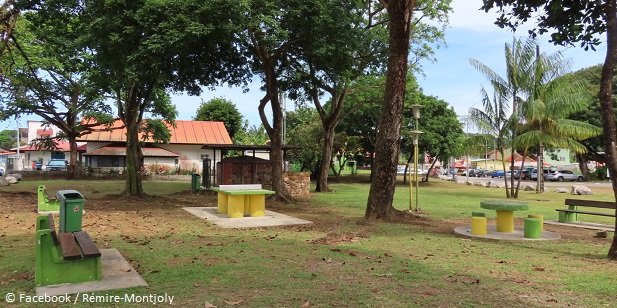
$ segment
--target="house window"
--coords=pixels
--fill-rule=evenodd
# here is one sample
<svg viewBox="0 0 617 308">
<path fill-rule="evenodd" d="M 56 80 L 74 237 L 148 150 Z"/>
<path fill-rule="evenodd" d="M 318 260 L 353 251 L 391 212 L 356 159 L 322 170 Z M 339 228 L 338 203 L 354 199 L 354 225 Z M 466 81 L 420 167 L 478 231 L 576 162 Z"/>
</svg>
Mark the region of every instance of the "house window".
<svg viewBox="0 0 617 308">
<path fill-rule="evenodd" d="M 101 156 L 97 157 L 97 167 L 124 167 L 122 157 L 118 156 Z"/>
<path fill-rule="evenodd" d="M 560 157 L 560 161 L 565 161 L 565 157 Z"/>
</svg>

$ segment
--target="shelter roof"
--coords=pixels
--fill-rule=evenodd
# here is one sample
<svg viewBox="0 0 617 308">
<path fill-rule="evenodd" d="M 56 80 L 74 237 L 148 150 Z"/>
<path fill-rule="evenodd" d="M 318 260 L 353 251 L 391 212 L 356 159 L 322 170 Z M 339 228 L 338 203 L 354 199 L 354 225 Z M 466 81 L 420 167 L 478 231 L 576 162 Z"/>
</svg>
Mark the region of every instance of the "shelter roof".
<svg viewBox="0 0 617 308">
<path fill-rule="evenodd" d="M 220 144 L 230 145 L 232 142 L 223 122 L 207 121 L 198 121 L 176 120 L 174 126 L 167 122 L 167 127 L 171 133 L 170 144 Z M 126 142 L 126 129 L 121 120 L 117 120 L 110 126 L 100 125 L 93 128 L 94 131 L 79 138 L 78 141 L 124 142 Z M 153 139 L 147 137 L 146 142 L 154 143 Z M 139 137 L 141 141 L 144 133 L 140 133 Z"/>
<path fill-rule="evenodd" d="M 63 141 L 65 140 L 57 141 L 58 140 L 54 141 L 54 142 L 57 148 L 55 151 L 65 152 L 69 152 L 70 150 L 70 143 L 67 141 Z M 36 146 L 32 145 L 26 145 L 28 146 L 24 146 L 20 147 L 20 151 L 45 151 L 45 149 L 37 149 Z M 82 145 L 78 145 L 78 152 L 85 152 L 88 145 L 84 144 L 80 144 Z M 10 149 L 14 151 L 18 148 L 16 148 Z"/>
<path fill-rule="evenodd" d="M 202 146 L 202 149 L 228 150 L 235 150 L 242 151 L 247 150 L 264 151 L 268 151 L 268 152 L 272 149 L 272 145 L 252 145 L 230 144 L 225 145 L 221 144 L 206 144 Z M 290 145 L 282 145 L 283 150 L 291 150 L 302 149 L 302 147 Z"/>
</svg>

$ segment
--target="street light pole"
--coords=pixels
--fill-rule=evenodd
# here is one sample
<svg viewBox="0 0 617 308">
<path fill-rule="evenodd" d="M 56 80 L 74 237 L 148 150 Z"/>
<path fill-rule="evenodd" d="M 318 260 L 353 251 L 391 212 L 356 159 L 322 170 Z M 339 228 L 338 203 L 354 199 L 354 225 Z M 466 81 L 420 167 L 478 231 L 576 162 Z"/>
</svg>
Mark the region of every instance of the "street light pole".
<svg viewBox="0 0 617 308">
<path fill-rule="evenodd" d="M 419 211 L 419 206 L 418 204 L 419 200 L 418 193 L 419 187 L 418 176 L 417 171 L 418 173 L 418 143 L 419 135 L 424 133 L 418 130 L 414 130 L 409 133 L 411 133 L 413 137 L 414 151 L 414 178 L 416 185 L 416 191 L 415 189 L 416 196 L 415 200 L 416 202 L 415 211 Z M 411 189 L 410 191 L 410 211 L 411 209 Z M 410 189 L 411 187 L 411 183 L 412 179 L 410 179 Z"/>
<path fill-rule="evenodd" d="M 414 120 L 415 118 L 415 130 L 411 132 L 413 134 L 414 152 L 414 171 L 416 186 L 416 202 L 415 211 L 419 211 L 419 196 L 418 161 L 418 143 L 419 135 L 423 133 L 419 130 L 419 126 L 418 121 L 420 117 L 420 109 L 424 105 L 416 104 L 412 104 L 411 106 Z"/>
</svg>

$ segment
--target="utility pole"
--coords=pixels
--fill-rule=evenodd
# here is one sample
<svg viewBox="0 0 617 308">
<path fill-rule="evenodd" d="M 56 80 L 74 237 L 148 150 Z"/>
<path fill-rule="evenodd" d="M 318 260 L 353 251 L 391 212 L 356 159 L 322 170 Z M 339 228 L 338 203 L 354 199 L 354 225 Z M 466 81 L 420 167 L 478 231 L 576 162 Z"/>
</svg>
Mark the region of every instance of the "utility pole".
<svg viewBox="0 0 617 308">
<path fill-rule="evenodd" d="M 23 164 L 21 160 L 20 147 L 20 130 L 19 128 L 20 124 L 20 120 L 18 115 L 17 114 L 15 118 L 16 120 L 16 133 L 17 131 L 16 138 L 16 147 L 17 159 L 16 157 L 15 162 L 14 169 L 17 170 L 22 170 L 23 168 Z"/>
</svg>

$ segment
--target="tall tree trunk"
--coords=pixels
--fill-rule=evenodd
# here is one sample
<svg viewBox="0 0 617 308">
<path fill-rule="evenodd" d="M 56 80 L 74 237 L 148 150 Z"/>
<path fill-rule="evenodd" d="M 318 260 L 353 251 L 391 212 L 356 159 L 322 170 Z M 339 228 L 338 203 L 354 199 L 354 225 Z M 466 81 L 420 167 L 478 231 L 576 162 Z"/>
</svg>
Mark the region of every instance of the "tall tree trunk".
<svg viewBox="0 0 617 308">
<path fill-rule="evenodd" d="M 617 62 L 617 0 L 610 0 L 606 2 L 606 19 L 605 19 L 607 30 L 607 53 L 602 71 L 600 86 L 599 97 L 601 108 L 607 167 L 610 173 L 612 186 L 615 197 L 617 200 L 617 133 L 612 98 L 613 91 L 612 86 L 612 80 L 614 76 L 614 72 Z M 614 232 L 613 241 L 608 253 L 609 260 L 617 260 L 617 232 Z M 615 220 L 615 228 L 617 231 L 617 217 Z M 615 212 L 617 215 L 617 208 Z"/>
<path fill-rule="evenodd" d="M 142 154 L 138 136 L 138 131 L 141 124 L 134 121 L 129 121 L 125 123 L 127 132 L 126 157 L 126 170 L 125 191 L 125 195 L 134 196 L 143 196 L 142 175 L 141 171 L 143 154 Z"/>
<path fill-rule="evenodd" d="M 506 187 L 505 192 L 506 190 L 506 198 L 511 198 L 510 189 L 509 191 L 508 183 L 506 175 L 506 164 L 505 162 L 503 149 L 501 149 L 500 152 L 502 159 L 502 166 L 504 170 L 504 182 Z"/>
<path fill-rule="evenodd" d="M 587 164 L 588 162 L 586 155 L 577 153 L 575 156 L 577 162 L 579 166 L 579 170 L 581 170 L 583 176 L 586 181 L 590 181 L 591 180 L 591 176 L 590 171 Z"/>
<path fill-rule="evenodd" d="M 407 65 L 411 29 L 410 24 L 413 10 L 416 4 L 416 0 L 382 0 L 389 15 L 389 46 L 386 81 L 384 99 L 379 122 L 375 149 L 376 157 L 372 170 L 375 174 L 372 179 L 365 216 L 368 219 L 390 219 L 396 211 L 393 206 L 393 200 L 396 182 L 398 155 L 400 143 L 400 133 L 406 85 Z"/>
<path fill-rule="evenodd" d="M 77 144 L 76 137 L 72 135 L 71 134 L 68 138 L 69 145 L 70 149 L 70 157 L 68 169 L 68 178 L 71 179 L 77 179 L 79 176 L 79 170 L 77 166 L 78 152 L 78 148 Z"/>
<path fill-rule="evenodd" d="M 271 145 L 270 159 L 272 168 L 272 189 L 276 192 L 275 197 L 286 202 L 289 198 L 285 189 L 283 178 L 283 168 L 284 160 L 282 147 L 283 143 L 282 137 L 283 131 L 283 112 L 282 107 L 278 98 L 278 82 L 277 77 L 271 56 L 263 46 L 258 46 L 258 50 L 262 63 L 265 74 L 266 84 L 266 95 L 261 100 L 258 108 L 260 117 L 270 139 Z M 272 114 L 272 125 L 270 125 L 265 113 L 265 106 L 270 103 Z"/>
<path fill-rule="evenodd" d="M 437 156 L 435 156 L 434 158 L 433 156 L 433 160 L 431 164 L 431 165 L 428 170 L 423 181 L 424 182 L 428 182 L 431 172 L 433 169 L 437 161 Z"/>
<path fill-rule="evenodd" d="M 333 146 L 334 140 L 334 127 L 328 127 L 327 129 L 325 124 L 324 127 L 324 143 L 322 149 L 322 157 L 319 176 L 316 186 L 316 192 L 330 192 L 331 190 L 328 186 L 328 175 L 332 159 Z"/>
<path fill-rule="evenodd" d="M 142 102 L 148 102 L 150 98 L 151 88 L 145 85 L 141 85 L 134 83 L 126 95 L 124 104 L 118 99 L 118 110 L 119 116 L 126 128 L 126 154 L 125 187 L 124 194 L 128 196 L 143 196 L 142 175 L 143 155 L 140 144 L 139 135 L 139 131 L 142 124 L 142 120 L 144 109 Z"/>
</svg>

